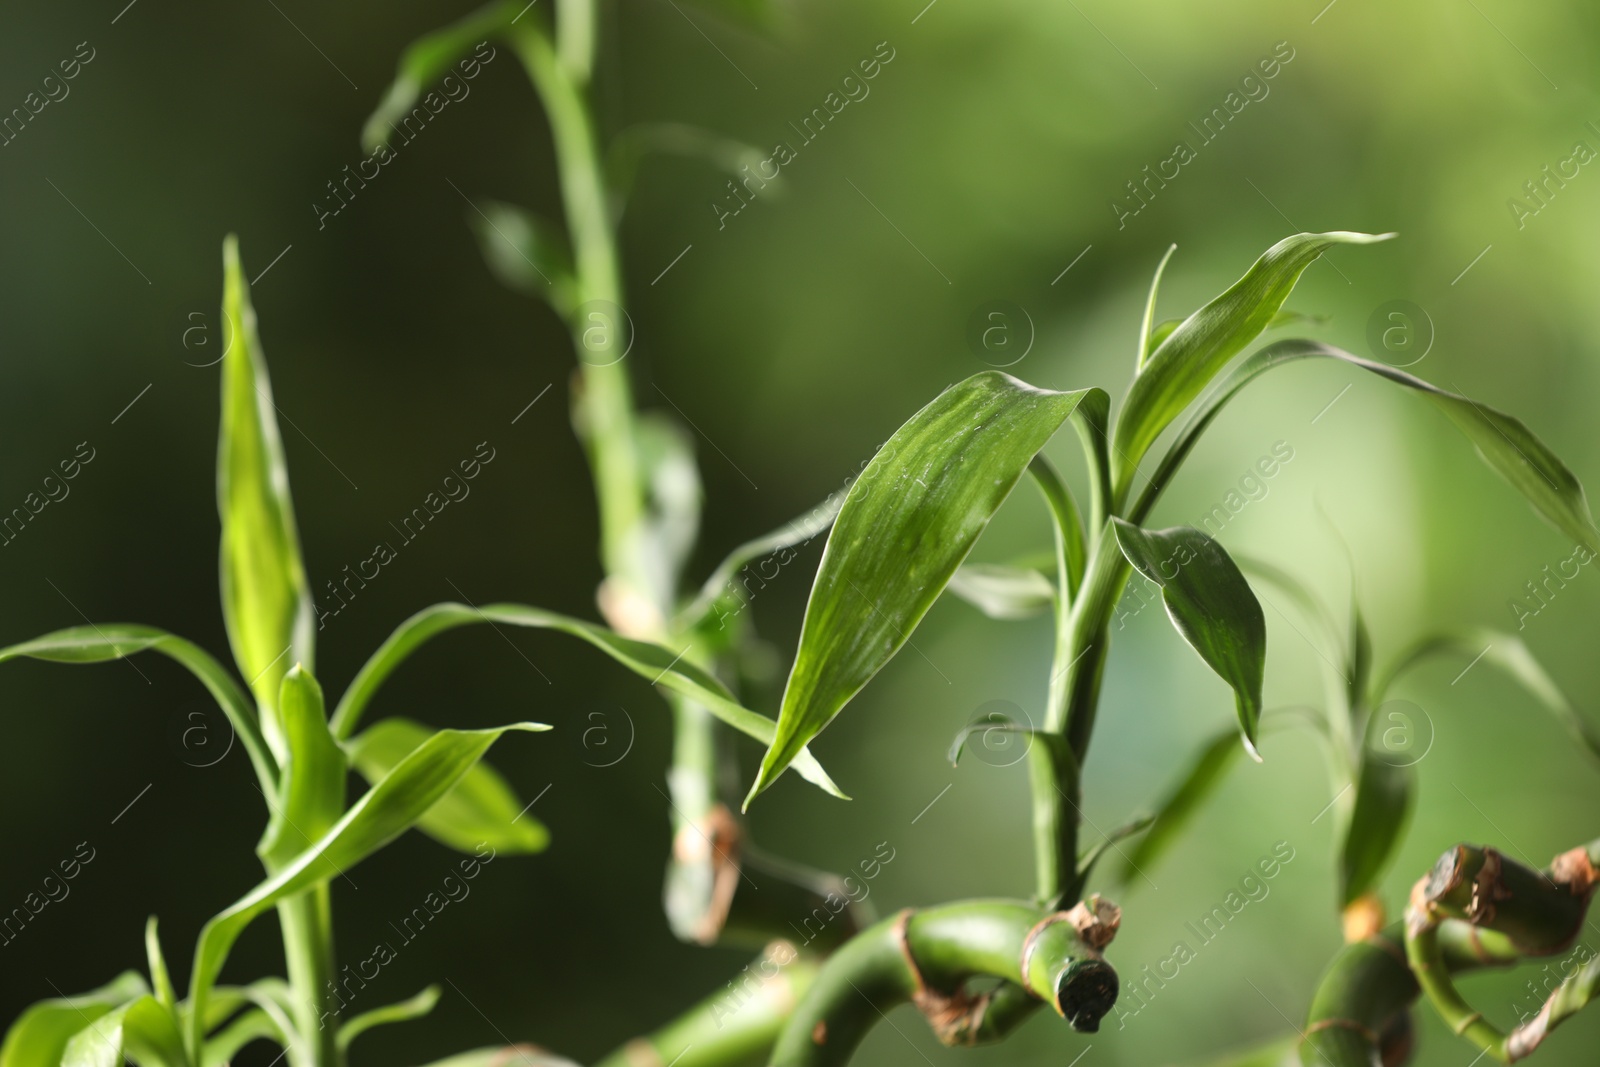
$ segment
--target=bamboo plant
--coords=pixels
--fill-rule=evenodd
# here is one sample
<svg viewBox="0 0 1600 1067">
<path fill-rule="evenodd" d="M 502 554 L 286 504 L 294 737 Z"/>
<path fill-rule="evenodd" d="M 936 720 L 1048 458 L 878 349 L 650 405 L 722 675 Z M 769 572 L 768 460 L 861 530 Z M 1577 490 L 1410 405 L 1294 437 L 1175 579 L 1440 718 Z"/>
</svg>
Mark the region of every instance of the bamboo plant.
<svg viewBox="0 0 1600 1067">
<path fill-rule="evenodd" d="M 1134 349 L 1134 380 L 1115 423 L 1104 390 L 1043 390 L 991 371 L 947 389 L 891 437 L 847 492 L 787 529 L 738 549 L 692 598 L 676 596 L 695 521 L 699 490 L 666 491 L 665 468 L 689 469 L 683 434 L 657 412 L 636 412 L 625 371 L 627 336 L 616 229 L 641 151 L 699 152 L 731 170 L 751 156 L 734 143 L 682 127 L 619 130 L 605 150 L 592 98 L 599 24 L 593 0 L 561 0 L 552 14 L 500 2 L 414 44 L 365 135 L 375 148 L 457 56 L 481 40 L 507 44 L 525 67 L 551 127 L 566 226 L 502 202 L 476 203 L 472 220 L 492 270 L 510 285 L 542 297 L 570 326 L 581 364 L 573 385 L 574 423 L 588 450 L 602 526 L 600 610 L 619 632 L 664 640 L 712 671 L 737 677 L 750 635 L 743 619 L 731 635 L 719 624 L 743 604 L 728 582 L 749 560 L 818 535 L 833 520 L 769 748 L 744 804 L 765 790 L 899 649 L 947 586 L 1004 618 L 1047 603 L 1057 632 L 1042 728 L 1028 732 L 1036 874 L 1031 900 L 962 902 L 894 916 L 862 931 L 798 983 L 806 993 L 788 1014 L 763 997 L 730 1043 L 706 1029 L 708 1004 L 605 1060 L 706 1065 L 763 1061 L 749 1035 L 769 1034 L 773 1066 L 847 1062 L 860 1038 L 890 1004 L 913 1001 L 943 1040 L 955 1044 L 1001 1039 L 1036 1007 L 1049 1002 L 1078 1029 L 1092 1030 L 1114 1001 L 1117 979 L 1102 955 L 1120 920 L 1116 907 L 1085 890 L 1095 862 L 1114 840 L 1152 830 L 1141 848 L 1160 849 L 1235 747 L 1256 759 L 1265 653 L 1265 618 L 1247 581 L 1226 550 L 1198 529 L 1150 529 L 1151 511 L 1203 432 L 1236 392 L 1271 368 L 1311 357 L 1337 359 L 1414 390 L 1442 410 L 1543 517 L 1592 551 L 1600 541 L 1577 479 L 1516 419 L 1403 373 L 1310 340 L 1281 341 L 1236 360 L 1264 330 L 1296 319 L 1281 308 L 1300 274 L 1329 247 L 1384 239 L 1359 233 L 1299 234 L 1276 244 L 1229 290 L 1187 318 L 1156 324 L 1159 268 Z M 1234 691 L 1239 741 L 1207 746 L 1198 774 L 1155 818 L 1139 818 L 1088 849 L 1080 841 L 1081 772 L 1093 731 L 1114 606 L 1134 569 L 1157 585 L 1177 630 Z M 710 720 L 692 700 L 678 699 L 672 787 L 676 844 L 665 900 L 677 933 L 704 943 L 727 935 L 729 914 L 751 903 L 727 871 L 744 836 L 732 812 Z M 1343 835 L 1342 888 L 1349 923 L 1373 922 L 1368 892 L 1399 839 L 1390 816 L 1410 802 L 1408 774 L 1372 757 L 1361 732 L 1382 689 L 1368 690 L 1370 643 L 1357 619 L 1342 712 L 1328 714 L 1334 776 L 1357 785 Z M 1026 470 L 1041 491 L 1057 527 L 1052 569 L 1044 584 L 1035 572 L 961 569 L 966 554 Z M 1090 489 L 1084 509 L 1040 449 L 1070 419 L 1085 450 Z M 1149 452 L 1187 411 L 1161 459 L 1148 470 Z M 1020 723 L 976 726 L 1025 732 Z"/>
</svg>

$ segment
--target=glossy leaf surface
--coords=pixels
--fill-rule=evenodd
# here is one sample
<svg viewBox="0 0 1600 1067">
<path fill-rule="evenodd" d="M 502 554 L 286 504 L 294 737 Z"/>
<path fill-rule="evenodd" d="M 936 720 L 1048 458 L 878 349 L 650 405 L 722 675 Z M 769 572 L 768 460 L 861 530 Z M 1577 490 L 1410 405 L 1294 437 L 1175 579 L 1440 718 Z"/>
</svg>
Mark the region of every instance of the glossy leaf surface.
<svg viewBox="0 0 1600 1067">
<path fill-rule="evenodd" d="M 22 1012 L 10 1027 L 0 1048 L 0 1067 L 58 1067 L 69 1041 L 86 1026 L 148 992 L 144 978 L 133 971 L 126 971 L 105 986 L 80 995 L 38 1002 Z"/>
<path fill-rule="evenodd" d="M 991 370 L 948 388 L 902 426 L 878 452 L 851 489 L 833 527 L 809 599 L 796 658 L 783 697 L 776 739 L 768 750 L 750 798 L 763 791 L 891 658 L 903 647 L 1034 457 L 1088 393 L 1042 390 Z"/>
<path fill-rule="evenodd" d="M 530 722 L 490 730 L 440 730 L 361 797 L 325 836 L 204 926 L 197 944 L 190 985 L 191 1047 L 200 1047 L 199 1023 L 210 991 L 234 942 L 252 920 L 281 900 L 343 873 L 414 825 L 436 802 L 451 790 L 494 742 L 509 731 L 541 731 L 549 728 Z"/>
<path fill-rule="evenodd" d="M 1131 482 L 1137 464 L 1158 436 L 1232 359 L 1269 326 L 1303 272 L 1326 250 L 1340 244 L 1367 244 L 1390 237 L 1348 232 L 1319 233 L 1302 233 L 1283 239 L 1266 252 L 1234 286 L 1182 321 L 1151 353 L 1131 388 L 1115 429 L 1113 454 L 1114 482 L 1120 496 Z"/>
<path fill-rule="evenodd" d="M 1246 750 L 1259 762 L 1255 741 L 1260 714 L 1266 640 L 1265 621 L 1259 602 L 1237 566 L 1217 542 L 1193 527 L 1178 527 L 1150 532 L 1120 519 L 1111 520 L 1117 542 L 1131 565 L 1160 587 L 1169 618 L 1186 641 L 1235 692 L 1238 719 Z"/>
<path fill-rule="evenodd" d="M 224 619 L 237 666 L 266 713 L 262 731 L 280 761 L 285 755 L 274 712 L 283 675 L 296 662 L 313 667 L 312 607 L 294 519 L 286 467 L 269 378 L 235 238 L 230 237 L 224 246 L 225 278 L 223 313 L 228 327 L 228 348 L 221 361 L 222 410 L 217 462 L 218 509 L 221 521 L 221 592 Z"/>
<path fill-rule="evenodd" d="M 523 814 L 524 804 L 503 777 L 485 762 L 479 762 L 418 821 L 418 829 L 457 850 L 472 854 L 481 843 L 509 853 L 536 853 L 548 846 L 549 831 L 529 813 Z M 345 745 L 352 764 L 369 782 L 377 782 L 435 733 L 431 728 L 404 718 L 386 718 L 368 728 Z"/>
</svg>

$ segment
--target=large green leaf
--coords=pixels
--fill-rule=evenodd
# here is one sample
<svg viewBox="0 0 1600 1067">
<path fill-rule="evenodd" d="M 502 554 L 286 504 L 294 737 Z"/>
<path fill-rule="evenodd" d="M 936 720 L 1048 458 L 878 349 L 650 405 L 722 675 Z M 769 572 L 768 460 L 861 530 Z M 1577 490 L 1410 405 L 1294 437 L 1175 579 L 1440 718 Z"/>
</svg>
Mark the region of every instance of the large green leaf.
<svg viewBox="0 0 1600 1067">
<path fill-rule="evenodd" d="M 485 842 L 498 851 L 527 854 L 542 851 L 549 842 L 548 830 L 530 814 L 523 814 L 524 805 L 504 778 L 485 762 L 474 765 L 451 791 L 439 800 L 418 822 L 419 829 L 447 845 L 469 854 Z M 376 782 L 427 741 L 435 730 L 405 718 L 387 718 L 366 729 L 345 745 L 351 764 L 370 782 Z"/>
<path fill-rule="evenodd" d="M 1575 476 L 1550 449 L 1519 420 L 1469 398 L 1442 389 L 1395 368 L 1369 361 L 1337 348 L 1311 340 L 1286 340 L 1268 346 L 1239 363 L 1209 396 L 1184 427 L 1131 514 L 1136 519 L 1145 515 L 1201 434 L 1229 400 L 1254 379 L 1277 366 L 1311 357 L 1337 359 L 1419 392 L 1437 406 L 1477 448 L 1483 459 L 1529 502 L 1541 517 L 1591 551 L 1600 552 L 1600 537 L 1582 487 Z"/>
<path fill-rule="evenodd" d="M 41 1001 L 24 1010 L 12 1024 L 0 1046 L 0 1067 L 58 1067 L 69 1041 L 86 1026 L 149 992 L 145 980 L 135 971 L 126 971 L 105 986 L 77 996 Z"/>
<path fill-rule="evenodd" d="M 1355 786 L 1355 801 L 1340 853 L 1341 907 L 1345 907 L 1373 888 L 1401 839 L 1414 796 L 1414 771 L 1408 766 L 1391 764 L 1370 743 L 1363 746 L 1360 769 Z"/>
<path fill-rule="evenodd" d="M 390 142 L 391 136 L 411 113 L 428 86 L 443 79 L 458 62 L 463 62 L 480 42 L 501 37 L 525 5 L 498 0 L 450 25 L 421 37 L 405 49 L 400 58 L 396 75 L 379 105 L 365 123 L 362 134 L 362 145 L 369 153 Z"/>
<path fill-rule="evenodd" d="M 402 623 L 369 659 L 346 691 L 332 718 L 335 736 L 348 738 L 370 699 L 389 674 L 420 645 L 440 633 L 463 625 L 483 623 L 556 630 L 586 641 L 641 677 L 702 704 L 722 721 L 762 743 L 770 744 L 776 732 L 773 721 L 736 703 L 719 680 L 689 661 L 689 648 L 677 651 L 646 641 L 621 636 L 606 627 L 524 605 L 502 603 L 475 607 L 443 602 L 420 611 Z M 796 760 L 796 768 L 803 777 L 836 796 L 844 796 L 808 751 Z"/>
<path fill-rule="evenodd" d="M 851 489 L 830 534 L 806 609 L 797 655 L 784 694 L 776 734 L 745 804 L 766 788 L 908 640 L 1036 454 L 1089 393 L 1040 390 L 999 371 L 986 371 L 950 387 L 905 423 L 876 454 Z"/>
<path fill-rule="evenodd" d="M 185 667 L 205 686 L 229 720 L 252 760 L 265 795 L 273 796 L 277 789 L 277 766 L 264 741 L 255 708 L 239 685 L 223 666 L 202 649 L 187 640 L 157 628 L 133 624 L 108 623 L 66 628 L 0 650 L 0 662 L 22 657 L 70 664 L 101 663 L 152 650 L 168 657 Z"/>
<path fill-rule="evenodd" d="M 1148 531 L 1115 517 L 1112 522 L 1117 542 L 1129 563 L 1161 588 L 1167 612 L 1177 630 L 1211 668 L 1234 689 L 1239 722 L 1246 751 L 1259 762 L 1255 741 L 1260 714 L 1266 643 L 1265 621 L 1259 602 L 1234 562 L 1216 541 L 1193 527 L 1176 527 L 1159 531 Z"/>
<path fill-rule="evenodd" d="M 290 758 L 283 775 L 283 786 L 258 852 L 271 869 L 281 865 L 324 836 L 344 812 L 346 765 L 344 753 L 330 734 L 321 687 L 312 675 L 298 664 L 285 675 L 280 690 L 279 708 Z"/>
<path fill-rule="evenodd" d="M 271 387 L 235 237 L 229 236 L 224 247 L 225 274 L 223 313 L 228 325 L 228 349 L 221 362 L 221 421 L 217 462 L 218 507 L 222 526 L 220 563 L 223 615 L 236 662 L 264 711 L 263 733 L 280 762 L 286 755 L 275 711 L 282 676 L 297 662 L 313 668 L 312 604 L 300 550 Z"/>
<path fill-rule="evenodd" d="M 504 727 L 472 731 L 440 730 L 364 794 L 318 842 L 298 854 L 293 860 L 205 924 L 198 939 L 190 981 L 191 1049 L 199 1049 L 207 999 L 232 945 L 250 922 L 274 904 L 346 871 L 414 825 L 436 803 L 449 792 L 498 739 L 509 731 L 543 731 L 550 727 L 534 723 L 519 723 Z"/>
<path fill-rule="evenodd" d="M 1114 432 L 1113 467 L 1117 499 L 1122 499 L 1133 479 L 1137 465 L 1152 443 L 1225 365 L 1269 325 L 1301 275 L 1324 251 L 1339 244 L 1367 244 L 1391 237 L 1338 231 L 1318 234 L 1304 233 L 1285 238 L 1267 251 L 1236 284 L 1183 321 L 1152 352 L 1132 385 Z"/>
<path fill-rule="evenodd" d="M 143 995 L 87 1023 L 68 1041 L 60 1062 L 60 1067 L 122 1067 L 125 1058 L 134 1060 L 143 1067 L 186 1067 L 186 1060 L 180 1032 L 173 1014 L 148 995 Z"/>
<path fill-rule="evenodd" d="M 1154 822 L 1148 832 L 1126 856 L 1117 876 L 1120 883 L 1130 883 L 1135 876 L 1152 869 L 1195 817 L 1202 805 L 1216 790 L 1240 749 L 1233 729 L 1219 734 L 1198 750 L 1173 788 L 1157 805 Z"/>
<path fill-rule="evenodd" d="M 1434 657 L 1455 656 L 1498 667 L 1521 685 L 1558 719 L 1590 759 L 1600 760 L 1600 733 L 1576 707 L 1544 669 L 1523 641 L 1514 634 L 1480 627 L 1460 633 L 1435 635 L 1420 641 L 1404 653 L 1374 687 L 1374 703 L 1378 703 L 1401 675 Z"/>
</svg>

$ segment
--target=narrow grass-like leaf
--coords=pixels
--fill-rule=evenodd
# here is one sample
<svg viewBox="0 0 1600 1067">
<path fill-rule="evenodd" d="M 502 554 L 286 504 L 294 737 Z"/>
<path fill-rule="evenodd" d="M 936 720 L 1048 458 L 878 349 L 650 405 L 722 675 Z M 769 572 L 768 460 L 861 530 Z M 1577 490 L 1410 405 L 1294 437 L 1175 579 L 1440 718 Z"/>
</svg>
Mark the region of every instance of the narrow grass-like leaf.
<svg viewBox="0 0 1600 1067">
<path fill-rule="evenodd" d="M 441 80 L 459 62 L 474 62 L 468 58 L 478 44 L 503 36 L 524 5 L 498 0 L 456 22 L 415 40 L 401 55 L 396 75 L 377 108 L 367 120 L 362 131 L 362 146 L 369 152 L 389 143 L 392 135 L 411 114 L 427 86 Z"/>
<path fill-rule="evenodd" d="M 330 733 L 321 687 L 309 672 L 297 664 L 284 677 L 280 691 L 279 709 L 291 758 L 283 773 L 283 786 L 258 851 L 270 868 L 280 866 L 324 836 L 344 812 L 346 765 L 344 754 Z"/>
<path fill-rule="evenodd" d="M 222 1031 L 206 1041 L 202 1057 L 202 1067 L 228 1067 L 241 1049 L 253 1041 L 263 1039 L 272 1041 L 282 1047 L 287 1047 L 288 1038 L 269 1014 L 261 1009 L 253 1009 L 235 1019 Z"/>
<path fill-rule="evenodd" d="M 904 645 L 1034 457 L 1088 393 L 1040 390 L 998 371 L 988 371 L 951 386 L 897 430 L 851 488 L 830 535 L 808 603 L 795 662 L 784 693 L 777 734 L 745 803 L 767 788 L 803 748 Z"/>
<path fill-rule="evenodd" d="M 504 778 L 484 761 L 477 764 L 418 821 L 417 828 L 452 848 L 472 854 L 480 844 L 486 843 L 498 851 L 521 854 L 539 853 L 549 844 L 548 830 L 530 814 L 523 814 L 524 805 Z M 404 718 L 385 718 L 359 734 L 345 745 L 351 764 L 370 782 L 377 782 L 434 734 L 434 729 Z"/>
<path fill-rule="evenodd" d="M 1057 596 L 1068 605 L 1076 596 L 1082 581 L 1086 563 L 1085 541 L 1081 515 L 1070 489 L 1047 458 L 1039 453 L 1029 465 L 1029 472 L 1039 489 L 1053 520 L 1055 549 L 1054 560 L 1057 579 Z M 1077 414 L 1082 415 L 1084 405 L 1080 404 Z"/>
<path fill-rule="evenodd" d="M 1139 343 L 1136 355 L 1136 371 L 1142 371 L 1147 358 L 1155 349 L 1178 325 L 1180 321 L 1173 321 L 1159 340 L 1153 340 L 1153 319 L 1161 280 L 1166 267 L 1177 247 L 1175 243 L 1171 244 L 1159 263 L 1151 282 L 1140 330 Z"/>
<path fill-rule="evenodd" d="M 1341 907 L 1345 907 L 1373 888 L 1400 841 L 1414 797 L 1414 772 L 1410 767 L 1394 765 L 1384 760 L 1381 753 L 1367 745 L 1363 747 L 1360 769 L 1355 786 L 1355 802 L 1341 849 L 1340 860 Z"/>
<path fill-rule="evenodd" d="M 87 1025 L 149 992 L 144 978 L 134 971 L 126 971 L 105 986 L 80 995 L 38 1002 L 22 1012 L 11 1025 L 0 1048 L 0 1067 L 59 1067 L 68 1042 Z"/>
<path fill-rule="evenodd" d="M 352 867 L 414 825 L 436 803 L 454 787 L 495 741 L 510 731 L 543 731 L 550 727 L 534 723 L 519 723 L 504 727 L 472 731 L 440 730 L 361 797 L 325 836 L 206 924 L 198 939 L 191 976 L 189 1002 L 191 1017 L 190 1050 L 200 1049 L 206 1001 L 232 945 L 250 922 L 277 902 L 323 882 Z"/>
<path fill-rule="evenodd" d="M 1036 570 L 995 564 L 965 564 L 957 569 L 949 583 L 950 592 L 971 604 L 991 618 L 1003 620 L 1014 620 L 1034 617 L 1049 609 L 1054 603 L 1055 590 L 1049 580 Z"/>
<path fill-rule="evenodd" d="M 1523 641 L 1512 633 L 1483 628 L 1452 634 L 1442 634 L 1425 638 L 1406 651 L 1374 686 L 1373 703 L 1380 702 L 1399 677 L 1434 657 L 1453 656 L 1498 667 L 1516 681 L 1553 714 L 1590 758 L 1600 762 L 1600 731 L 1581 713 L 1544 669 Z"/>
<path fill-rule="evenodd" d="M 477 236 L 483 257 L 494 276 L 509 288 L 545 299 L 565 320 L 577 303 L 571 253 L 564 233 L 552 223 L 528 210 L 508 203 L 486 199 L 475 202 L 467 220 Z"/>
<path fill-rule="evenodd" d="M 148 968 L 154 994 L 161 1005 L 169 1011 L 175 1010 L 177 1000 L 163 953 L 160 946 L 157 917 L 153 915 L 147 919 L 145 931 L 145 940 Z"/>
<path fill-rule="evenodd" d="M 265 795 L 275 795 L 278 778 L 276 761 L 267 748 L 252 702 L 226 669 L 208 653 L 187 640 L 157 628 L 133 624 L 106 623 L 59 630 L 0 650 L 0 663 L 22 657 L 60 663 L 81 664 L 106 662 L 148 651 L 160 653 L 182 665 L 206 687 L 228 719 L 249 754 Z"/>
<path fill-rule="evenodd" d="M 1277 342 L 1251 355 L 1230 372 L 1196 411 L 1173 444 L 1130 516 L 1138 520 L 1147 512 L 1203 432 L 1229 400 L 1254 379 L 1277 366 L 1311 357 L 1331 358 L 1348 363 L 1420 393 L 1436 405 L 1477 448 L 1481 457 L 1531 504 L 1546 521 L 1595 553 L 1600 551 L 1600 537 L 1581 484 L 1560 459 L 1519 420 L 1466 397 L 1452 393 L 1401 371 L 1319 342 L 1298 339 Z"/>
<path fill-rule="evenodd" d="M 1191 526 L 1150 532 L 1120 519 L 1112 519 L 1116 539 L 1129 563 L 1162 589 L 1163 601 L 1174 626 L 1210 667 L 1234 689 L 1239 723 L 1246 751 L 1259 762 L 1255 741 L 1260 714 L 1266 643 L 1265 622 L 1261 607 L 1237 566 L 1217 542 Z"/>
<path fill-rule="evenodd" d="M 420 611 L 401 624 L 363 666 L 341 700 L 332 720 L 335 737 L 348 738 L 375 691 L 395 668 L 420 645 L 443 631 L 465 625 L 485 623 L 554 630 L 584 640 L 643 678 L 700 703 L 725 723 L 767 745 L 776 734 L 773 720 L 737 704 L 719 680 L 689 661 L 690 645 L 677 651 L 650 642 L 624 637 L 605 627 L 524 605 L 495 603 L 480 608 L 445 602 Z M 836 796 L 844 796 L 808 751 L 796 760 L 796 769 L 803 777 Z"/>
<path fill-rule="evenodd" d="M 356 1037 L 377 1026 L 412 1020 L 427 1015 L 438 1002 L 441 991 L 437 985 L 430 985 L 414 996 L 404 1001 L 374 1009 L 357 1015 L 339 1027 L 336 1044 L 341 1051 L 347 1050 Z"/>
<path fill-rule="evenodd" d="M 230 346 L 221 361 L 221 421 L 217 462 L 218 507 L 222 528 L 220 562 L 223 615 L 236 663 L 265 713 L 262 728 L 268 742 L 280 762 L 285 755 L 275 712 L 281 678 L 296 661 L 313 668 L 312 603 L 303 566 L 271 388 L 235 237 L 224 242 L 224 310 Z"/>
<path fill-rule="evenodd" d="M 1116 879 L 1121 883 L 1130 883 L 1139 872 L 1152 870 L 1186 827 L 1190 825 L 1203 804 L 1216 790 L 1240 749 L 1234 730 L 1228 730 L 1219 734 L 1198 750 L 1173 788 L 1156 806 L 1155 819 L 1148 832 L 1127 855 Z"/>
<path fill-rule="evenodd" d="M 1328 249 L 1339 244 L 1368 244 L 1391 236 L 1344 232 L 1302 233 L 1283 239 L 1267 251 L 1234 286 L 1184 320 L 1152 353 L 1133 384 L 1114 431 L 1113 480 L 1118 500 L 1126 493 L 1140 459 L 1165 428 L 1199 395 L 1209 381 L 1238 353 L 1268 327 L 1306 268 Z"/>
</svg>

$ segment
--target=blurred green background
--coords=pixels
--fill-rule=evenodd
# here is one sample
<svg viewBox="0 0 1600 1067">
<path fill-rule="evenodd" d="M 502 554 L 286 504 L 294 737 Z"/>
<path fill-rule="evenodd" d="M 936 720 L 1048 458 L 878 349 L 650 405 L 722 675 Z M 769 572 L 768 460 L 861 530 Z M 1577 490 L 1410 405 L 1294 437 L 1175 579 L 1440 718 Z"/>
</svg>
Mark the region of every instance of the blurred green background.
<svg viewBox="0 0 1600 1067">
<path fill-rule="evenodd" d="M 1521 416 L 1591 485 L 1600 477 L 1593 413 L 1600 386 L 1600 174 L 1585 166 L 1520 223 L 1507 201 L 1600 134 L 1594 5 L 1474 0 L 1176 3 L 795 0 L 771 32 L 751 32 L 684 1 L 626 0 L 609 9 L 601 109 L 608 132 L 645 120 L 691 122 L 768 149 L 885 41 L 895 58 L 788 167 L 780 191 L 717 225 L 725 177 L 690 159 L 647 160 L 622 227 L 640 403 L 674 402 L 698 429 L 708 505 L 697 576 L 734 544 L 802 512 L 842 483 L 894 428 L 942 387 L 985 367 L 968 325 L 991 300 L 1025 308 L 1035 338 L 1013 373 L 1042 386 L 1125 388 L 1149 273 L 1175 241 L 1159 317 L 1183 315 L 1231 283 L 1269 243 L 1295 230 L 1400 231 L 1390 244 L 1336 250 L 1308 272 L 1289 306 L 1332 317 L 1314 334 L 1368 355 L 1368 320 L 1390 300 L 1424 309 L 1435 341 L 1412 372 Z M 557 211 L 545 120 L 507 52 L 337 216 L 316 225 L 326 183 L 362 156 L 356 137 L 407 41 L 472 9 L 455 3 L 10 4 L 0 16 L 0 110 L 15 107 L 86 40 L 94 59 L 0 154 L 1 509 L 10 509 L 85 440 L 96 458 L 0 555 L 0 642 L 91 620 L 150 622 L 226 652 L 216 597 L 215 367 L 222 235 L 239 232 L 274 380 L 308 566 L 319 593 L 484 440 L 496 462 L 321 633 L 319 675 L 336 691 L 401 617 L 439 599 L 516 599 L 590 616 L 597 577 L 592 490 L 566 418 L 571 348 L 553 313 L 490 278 L 466 223 L 473 196 Z M 449 979 L 433 1019 L 364 1037 L 357 1063 L 409 1063 L 504 1039 L 533 1040 L 586 1062 L 725 982 L 746 954 L 676 944 L 660 915 L 668 719 L 654 692 L 562 638 L 466 631 L 440 638 L 382 695 L 378 706 L 445 727 L 542 718 L 557 732 L 503 743 L 494 756 L 554 833 L 545 855 L 499 861 L 372 985 L 368 1007 Z M 70 892 L 0 950 L 0 1017 L 142 965 L 141 922 L 155 912 L 180 974 L 201 922 L 255 882 L 260 803 L 240 752 L 199 767 L 192 728 L 227 732 L 192 680 L 166 661 L 76 669 L 20 662 L 0 672 L 8 733 L 0 752 L 0 911 L 14 907 L 81 841 L 96 851 Z M 1221 538 L 1293 569 L 1342 604 L 1350 571 L 1323 509 L 1348 545 L 1381 660 L 1427 627 L 1518 624 L 1509 601 L 1572 548 L 1530 514 L 1435 410 L 1349 368 L 1316 365 L 1275 374 L 1234 402 L 1158 511 L 1158 525 L 1195 522 L 1280 440 L 1295 456 Z M 945 1052 L 907 1008 L 873 1034 L 858 1063 L 1069 1063 L 1148 1067 L 1287 1031 L 1337 943 L 1328 778 L 1307 734 L 1269 736 L 1263 766 L 1239 766 L 1186 842 L 1154 871 L 1113 893 L 1126 915 L 1111 957 L 1127 980 L 1154 963 L 1279 840 L 1297 851 L 1279 879 L 1136 1017 L 1087 1038 L 1042 1015 L 998 1050 Z M 1031 888 L 1023 768 L 944 762 L 951 735 L 988 700 L 1038 708 L 1049 668 L 1046 623 L 994 623 L 950 600 L 816 746 L 852 804 L 786 779 L 752 814 L 757 840 L 779 854 L 841 871 L 886 842 L 896 851 L 870 898 L 879 910 Z M 1549 718 L 1490 670 L 1440 664 L 1404 690 L 1433 724 L 1413 828 L 1384 886 L 1393 913 L 1416 875 L 1455 840 L 1487 841 L 1536 863 L 1596 833 L 1600 777 Z M 1118 632 L 1087 787 L 1086 818 L 1106 829 L 1153 801 L 1192 746 L 1232 718 L 1226 691 L 1151 609 Z M 356 959 L 445 876 L 452 854 L 414 833 L 334 885 L 342 951 Z M 1592 635 L 1600 582 L 1587 568 L 1522 633 L 1581 706 L 1600 692 Z M 1317 700 L 1320 653 L 1270 608 L 1269 705 Z M 817 555 L 816 544 L 752 605 L 764 633 L 788 657 Z M 1020 492 L 977 550 L 995 560 L 1048 543 L 1043 508 Z M 1273 51 L 1293 56 L 1210 144 L 1191 129 Z M 1111 205 L 1183 139 L 1197 154 L 1131 218 Z M 1591 1064 L 1600 1018 L 1590 1013 L 1550 1039 L 1541 1063 Z M 1474 1053 L 1420 1009 L 1421 1065 L 1467 1065 Z M 248 978 L 280 965 L 270 920 L 243 940 L 228 973 Z M 1509 1024 L 1523 973 L 1469 983 L 1491 1018 Z M 584 733 L 598 723 L 624 759 L 604 769 Z M 1073 441 L 1050 449 L 1079 478 Z"/>
</svg>

